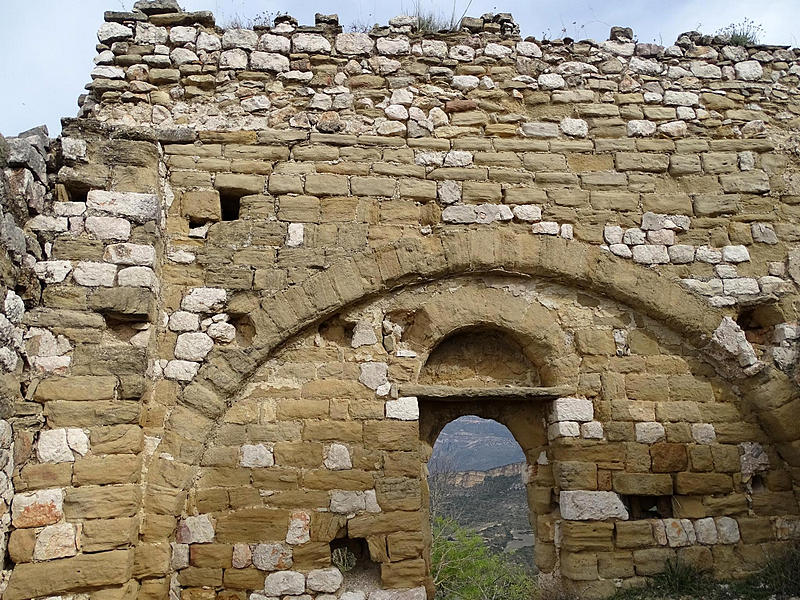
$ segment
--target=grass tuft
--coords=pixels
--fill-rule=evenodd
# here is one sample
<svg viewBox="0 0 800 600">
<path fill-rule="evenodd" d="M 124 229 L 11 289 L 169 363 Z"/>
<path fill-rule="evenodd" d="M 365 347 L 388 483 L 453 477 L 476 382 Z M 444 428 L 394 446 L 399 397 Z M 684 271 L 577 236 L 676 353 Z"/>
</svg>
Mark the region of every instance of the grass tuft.
<svg viewBox="0 0 800 600">
<path fill-rule="evenodd" d="M 764 33 L 763 25 L 755 23 L 752 19 L 745 18 L 744 20 L 738 23 L 733 23 L 721 29 L 717 30 L 716 34 L 726 40 L 728 44 L 736 46 L 746 46 L 757 45 L 760 41 Z"/>
</svg>

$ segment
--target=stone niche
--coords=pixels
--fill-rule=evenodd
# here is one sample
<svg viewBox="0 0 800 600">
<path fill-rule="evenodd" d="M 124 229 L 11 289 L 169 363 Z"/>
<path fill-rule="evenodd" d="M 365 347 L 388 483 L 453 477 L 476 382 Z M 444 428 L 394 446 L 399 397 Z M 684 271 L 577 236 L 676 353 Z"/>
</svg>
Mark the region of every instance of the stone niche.
<svg viewBox="0 0 800 600">
<path fill-rule="evenodd" d="M 238 600 L 292 597 L 320 600 L 422 600 L 432 596 L 427 468 L 433 443 L 446 422 L 468 413 L 505 423 L 523 449 L 536 564 L 542 574 L 584 598 L 603 597 L 660 573 L 669 559 L 686 560 L 722 578 L 752 574 L 770 553 L 799 540 L 800 400 L 797 365 L 800 268 L 798 152 L 800 50 L 771 46 L 739 48 L 690 32 L 668 47 L 636 43 L 630 30 L 615 28 L 607 42 L 525 39 L 507 13 L 464 19 L 456 33 L 422 34 L 407 16 L 367 33 L 343 33 L 336 17 L 320 15 L 312 28 L 283 15 L 269 28 L 220 30 L 209 12 L 182 12 L 173 0 L 138 1 L 133 12 L 106 12 L 88 90 L 56 141 L 39 127 L 0 143 L 0 238 L 4 245 L 0 331 L 0 550 L 7 549 L 0 591 L 7 600 L 40 598 Z"/>
</svg>

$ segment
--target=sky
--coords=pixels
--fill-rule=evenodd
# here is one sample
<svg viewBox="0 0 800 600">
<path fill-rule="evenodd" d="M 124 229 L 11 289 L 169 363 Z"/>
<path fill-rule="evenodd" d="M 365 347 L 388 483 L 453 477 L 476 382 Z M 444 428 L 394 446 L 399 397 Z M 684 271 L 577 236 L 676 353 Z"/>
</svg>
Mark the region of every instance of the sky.
<svg viewBox="0 0 800 600">
<path fill-rule="evenodd" d="M 639 41 L 671 45 L 681 32 L 693 30 L 712 33 L 732 23 L 739 23 L 748 18 L 763 28 L 762 42 L 800 47 L 800 0 L 470 0 L 345 0 L 179 0 L 184 10 L 212 10 L 220 25 L 236 17 L 251 18 L 263 13 L 289 13 L 303 24 L 314 24 L 314 13 L 338 13 L 345 30 L 353 23 L 386 24 L 391 16 L 414 12 L 419 1 L 423 13 L 434 12 L 449 19 L 451 14 L 477 16 L 487 12 L 511 12 L 520 25 L 523 36 L 588 38 L 605 41 L 612 25 L 632 27 Z M 0 132 L 9 137 L 37 125 L 46 124 L 52 137 L 60 133 L 60 117 L 77 115 L 77 99 L 88 81 L 95 54 L 96 31 L 103 21 L 103 10 L 130 9 L 134 0 L 0 0 Z"/>
</svg>

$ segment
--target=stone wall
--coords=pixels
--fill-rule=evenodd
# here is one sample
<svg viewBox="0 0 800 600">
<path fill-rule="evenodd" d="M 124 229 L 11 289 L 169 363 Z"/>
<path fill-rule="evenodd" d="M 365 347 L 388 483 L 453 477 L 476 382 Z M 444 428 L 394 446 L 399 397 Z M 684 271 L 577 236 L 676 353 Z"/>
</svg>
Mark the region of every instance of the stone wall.
<svg viewBox="0 0 800 600">
<path fill-rule="evenodd" d="M 589 598 L 641 583 L 678 557 L 726 578 L 752 573 L 768 554 L 800 538 L 800 387 L 797 365 L 800 247 L 800 170 L 798 169 L 800 51 L 768 46 L 741 48 L 694 33 L 682 35 L 673 47 L 635 43 L 629 30 L 613 28 L 611 41 L 523 40 L 509 14 L 462 21 L 462 31 L 421 35 L 406 16 L 370 33 L 342 33 L 335 17 L 319 15 L 314 28 L 282 16 L 272 29 L 219 31 L 209 13 L 184 13 L 171 1 L 138 2 L 134 13 L 106 12 L 96 63 L 77 119 L 64 119 L 63 136 L 51 144 L 43 131 L 10 140 L 4 211 L 5 388 L 14 459 L 1 461 L 13 473 L 8 600 L 56 596 L 94 599 L 419 599 L 431 593 L 426 464 L 438 432 L 450 420 L 469 413 L 498 420 L 508 426 L 525 452 L 537 567 Z M 355 572 L 336 568 L 346 550 L 357 557 Z M 0 446 L 10 448 L 10 430 L 0 427 Z"/>
</svg>

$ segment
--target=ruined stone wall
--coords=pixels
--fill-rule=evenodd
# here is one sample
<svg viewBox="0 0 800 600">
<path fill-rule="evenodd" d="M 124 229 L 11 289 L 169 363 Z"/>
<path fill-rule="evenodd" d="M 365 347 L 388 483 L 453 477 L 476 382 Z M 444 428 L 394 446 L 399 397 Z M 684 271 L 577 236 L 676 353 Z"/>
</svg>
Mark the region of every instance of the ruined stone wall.
<svg viewBox="0 0 800 600">
<path fill-rule="evenodd" d="M 9 163 L 10 198 L 27 206 L 8 229 L 20 255 L 4 262 L 5 314 L 17 346 L 3 340 L 10 424 L 14 427 L 13 496 L 9 545 L 8 600 L 44 597 L 242 599 L 302 596 L 325 600 L 419 599 L 431 593 L 426 463 L 441 427 L 465 413 L 506 423 L 524 451 L 537 566 L 587 597 L 602 597 L 656 574 L 675 556 L 726 577 L 750 574 L 767 555 L 800 538 L 800 394 L 797 361 L 800 266 L 800 178 L 797 154 L 799 51 L 778 47 L 735 47 L 692 33 L 668 48 L 631 42 L 632 32 L 615 28 L 607 42 L 522 39 L 508 14 L 465 20 L 460 33 L 419 34 L 408 17 L 368 33 L 342 33 L 333 16 L 307 28 L 284 16 L 270 30 L 218 30 L 210 13 L 181 13 L 170 0 L 155 0 L 130 13 L 106 13 L 93 75 L 78 118 L 65 120 L 62 137 L 54 142 L 26 133 L 9 143 L 23 157 Z M 358 557 L 355 571 L 339 572 L 344 548 Z"/>
</svg>

